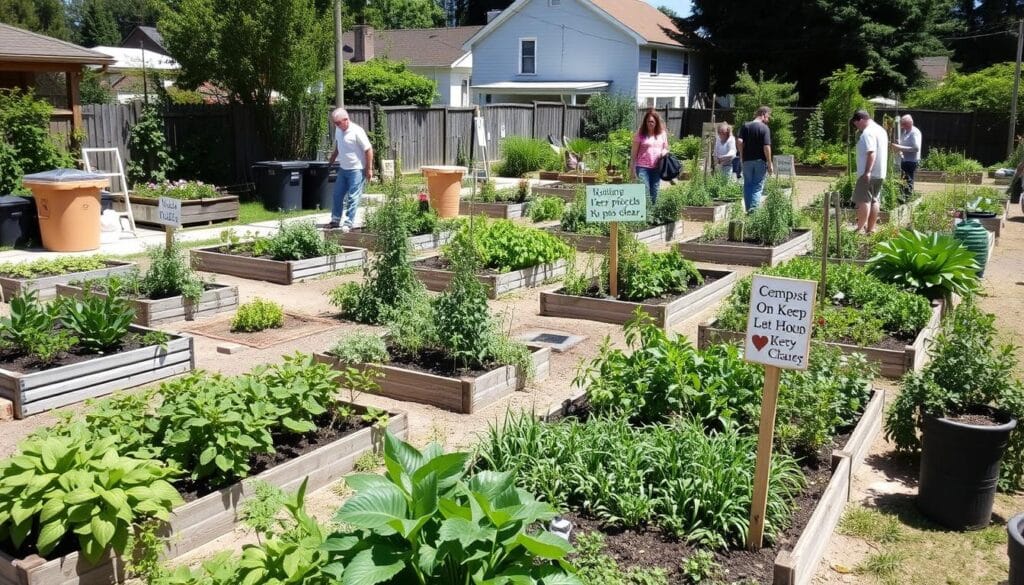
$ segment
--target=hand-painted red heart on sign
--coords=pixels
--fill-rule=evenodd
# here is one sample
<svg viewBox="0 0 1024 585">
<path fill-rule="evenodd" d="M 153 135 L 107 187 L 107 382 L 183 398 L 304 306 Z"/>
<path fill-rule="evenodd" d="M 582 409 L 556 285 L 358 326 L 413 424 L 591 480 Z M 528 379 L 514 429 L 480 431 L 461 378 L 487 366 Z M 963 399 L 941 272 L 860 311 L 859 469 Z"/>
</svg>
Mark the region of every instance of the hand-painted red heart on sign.
<svg viewBox="0 0 1024 585">
<path fill-rule="evenodd" d="M 752 342 L 756 349 L 760 351 L 766 346 L 769 340 L 767 336 L 755 335 L 752 338 Z"/>
</svg>

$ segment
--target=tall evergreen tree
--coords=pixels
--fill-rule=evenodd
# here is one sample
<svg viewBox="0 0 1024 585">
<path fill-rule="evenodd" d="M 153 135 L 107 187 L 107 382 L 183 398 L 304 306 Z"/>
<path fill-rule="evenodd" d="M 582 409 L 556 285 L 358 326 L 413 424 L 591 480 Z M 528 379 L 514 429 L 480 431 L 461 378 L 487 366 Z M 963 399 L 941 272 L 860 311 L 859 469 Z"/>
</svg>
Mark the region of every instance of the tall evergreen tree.
<svg viewBox="0 0 1024 585">
<path fill-rule="evenodd" d="M 118 46 L 123 38 L 119 31 L 118 24 L 109 5 L 107 0 L 86 0 L 79 33 L 80 43 L 86 47 L 101 46 Z"/>
<path fill-rule="evenodd" d="M 1014 59 L 1017 41 L 1016 36 L 1018 21 L 1024 17 L 1024 0 L 956 0 L 953 15 L 960 27 L 955 39 L 951 41 L 950 45 L 954 52 L 954 60 L 961 65 L 962 72 L 974 72 L 1000 62 Z"/>
<path fill-rule="evenodd" d="M 65 11 L 65 7 L 61 0 L 1 0 L 0 5 L 0 22 L 63 40 L 71 40 L 72 36 Z"/>
</svg>

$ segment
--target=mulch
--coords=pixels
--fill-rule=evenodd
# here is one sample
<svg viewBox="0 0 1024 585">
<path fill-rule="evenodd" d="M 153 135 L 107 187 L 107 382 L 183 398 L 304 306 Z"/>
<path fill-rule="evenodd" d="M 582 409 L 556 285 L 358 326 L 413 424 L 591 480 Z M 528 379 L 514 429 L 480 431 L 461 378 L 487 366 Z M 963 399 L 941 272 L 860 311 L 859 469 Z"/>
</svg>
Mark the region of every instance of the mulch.
<svg viewBox="0 0 1024 585">
<path fill-rule="evenodd" d="M 47 364 L 42 363 L 35 357 L 13 348 L 0 349 L 0 369 L 27 374 L 49 370 L 98 358 L 122 353 L 145 347 L 140 334 L 130 333 L 122 339 L 122 343 L 116 348 L 106 353 L 96 353 L 87 351 L 81 348 L 73 348 L 70 352 L 62 353 L 58 358 Z"/>
<path fill-rule="evenodd" d="M 182 330 L 214 339 L 237 343 L 259 349 L 265 349 L 279 344 L 326 331 L 341 326 L 338 320 L 303 315 L 286 311 L 284 325 L 280 328 L 274 328 L 256 332 L 231 332 L 231 316 L 190 326 Z"/>
</svg>

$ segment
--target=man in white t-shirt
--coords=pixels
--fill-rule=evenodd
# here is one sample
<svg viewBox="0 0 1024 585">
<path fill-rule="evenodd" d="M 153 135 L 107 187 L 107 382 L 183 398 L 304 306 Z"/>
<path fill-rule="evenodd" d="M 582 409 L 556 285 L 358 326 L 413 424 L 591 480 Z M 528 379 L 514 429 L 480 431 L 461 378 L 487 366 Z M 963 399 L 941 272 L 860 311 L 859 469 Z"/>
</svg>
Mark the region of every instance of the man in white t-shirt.
<svg viewBox="0 0 1024 585">
<path fill-rule="evenodd" d="M 861 133 L 856 148 L 856 181 L 853 193 L 853 200 L 857 207 L 857 231 L 869 234 L 873 232 L 879 213 L 882 188 L 886 176 L 889 139 L 885 130 L 871 119 L 870 115 L 865 110 L 858 110 L 852 117 L 851 122 Z"/>
<path fill-rule="evenodd" d="M 372 180 L 374 156 L 373 149 L 366 133 L 361 127 L 350 120 L 348 112 L 342 108 L 336 108 L 331 115 L 332 121 L 336 127 L 334 145 L 328 164 L 333 164 L 337 158 L 340 165 L 333 195 L 332 216 L 328 229 L 339 228 L 344 232 L 348 232 L 354 223 L 365 182 Z"/>
</svg>

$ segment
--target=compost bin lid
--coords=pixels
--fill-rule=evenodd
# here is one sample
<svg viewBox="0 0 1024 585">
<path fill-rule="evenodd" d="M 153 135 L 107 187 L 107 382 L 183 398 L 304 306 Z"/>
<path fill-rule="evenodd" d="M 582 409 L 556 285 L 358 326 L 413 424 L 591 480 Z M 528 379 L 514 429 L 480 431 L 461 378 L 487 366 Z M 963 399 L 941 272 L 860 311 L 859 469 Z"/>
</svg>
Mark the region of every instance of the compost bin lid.
<svg viewBox="0 0 1024 585">
<path fill-rule="evenodd" d="M 34 205 L 32 199 L 14 195 L 4 195 L 0 197 L 0 208 L 13 207 L 30 206 Z"/>
<path fill-rule="evenodd" d="M 109 181 L 108 177 L 101 174 L 77 169 L 72 169 L 62 168 L 26 175 L 22 178 L 24 182 L 46 183 L 61 183 L 85 181 Z"/>
<path fill-rule="evenodd" d="M 303 169 L 308 167 L 309 165 L 308 161 L 299 161 L 262 161 L 254 163 L 252 167 L 264 167 L 282 169 Z"/>
<path fill-rule="evenodd" d="M 301 161 L 308 165 L 311 168 L 317 168 L 338 167 L 338 162 L 330 163 L 327 161 Z"/>
</svg>

